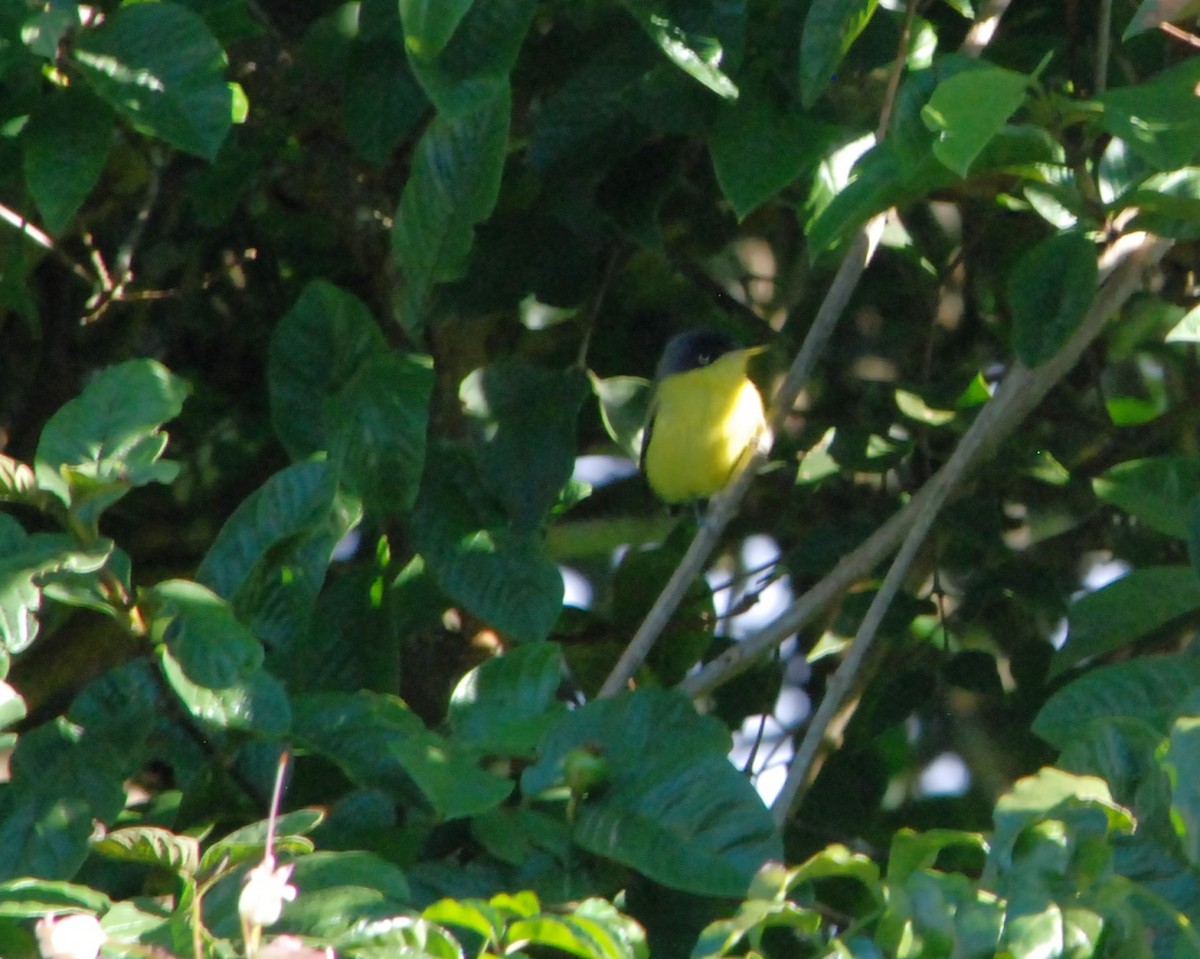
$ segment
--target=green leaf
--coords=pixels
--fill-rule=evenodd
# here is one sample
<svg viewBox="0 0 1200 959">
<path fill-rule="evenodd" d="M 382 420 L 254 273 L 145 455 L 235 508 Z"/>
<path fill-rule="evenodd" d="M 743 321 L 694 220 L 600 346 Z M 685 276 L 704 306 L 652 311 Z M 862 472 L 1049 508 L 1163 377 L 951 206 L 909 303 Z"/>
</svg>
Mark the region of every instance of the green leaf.
<svg viewBox="0 0 1200 959">
<path fill-rule="evenodd" d="M 65 505 L 77 507 L 89 521 L 132 488 L 154 482 L 169 482 L 176 472 L 173 465 L 158 461 L 167 440 L 159 431 L 163 423 L 178 416 L 190 388 L 154 360 L 131 360 L 101 371 L 85 387 L 80 396 L 63 405 L 43 427 L 34 463 L 38 484 L 58 496 Z"/>
<path fill-rule="evenodd" d="M 268 350 L 267 374 L 271 401 L 271 417 L 276 433 L 293 460 L 304 460 L 317 451 L 329 449 L 331 441 L 326 419 L 326 403 L 337 395 L 366 361 L 388 349 L 382 333 L 365 305 L 358 298 L 323 280 L 309 281 L 294 304 L 274 328 Z"/>
<path fill-rule="evenodd" d="M 1182 702 L 1200 683 L 1200 659 L 1187 655 L 1171 655 L 1128 661 L 1091 670 L 1054 694 L 1041 709 L 1033 723 L 1033 732 L 1057 748 L 1062 749 L 1093 720 L 1105 721 L 1125 717 L 1139 720 L 1166 736 Z"/>
<path fill-rule="evenodd" d="M 689 29 L 681 19 L 674 16 L 668 5 L 654 0 L 623 0 L 624 5 L 663 54 L 676 66 L 722 98 L 731 100 L 738 98 L 738 87 L 721 69 L 725 51 L 719 37 L 708 33 Z"/>
<path fill-rule="evenodd" d="M 512 783 L 481 770 L 473 753 L 460 749 L 427 728 L 398 697 L 363 692 L 354 694 L 326 693 L 295 697 L 294 736 L 335 763 L 356 783 L 364 787 L 384 789 L 404 803 L 422 796 L 439 818 L 453 819 L 482 813 L 503 801 L 512 790 Z"/>
<path fill-rule="evenodd" d="M 1132 833 L 1135 822 L 1127 810 L 1113 800 L 1107 784 L 1097 777 L 1076 775 L 1050 767 L 1044 767 L 1035 774 L 1018 780 L 1009 792 L 998 800 L 995 809 L 995 829 L 990 841 L 989 868 L 998 868 L 1002 871 L 1011 867 L 1019 836 L 1028 826 L 1052 818 L 1071 817 L 1072 810 L 1096 810 L 1102 813 L 1101 819 L 1103 834 L 1115 832 Z"/>
<path fill-rule="evenodd" d="M 87 886 L 66 882 L 40 879 L 21 878 L 0 883 L 0 916 L 33 918 L 50 913 L 83 912 L 103 914 L 111 907 L 112 901 L 103 893 Z"/>
<path fill-rule="evenodd" d="M 0 544 L 6 547 L 0 557 L 0 646 L 14 655 L 28 648 L 37 636 L 39 628 L 38 614 L 42 606 L 44 586 L 60 575 L 91 574 L 103 568 L 113 549 L 112 541 L 101 539 L 92 549 L 82 550 L 73 538 L 64 534 L 36 534 L 26 537 L 14 521 L 4 517 L 14 528 L 0 539 Z M 0 524 L 1 533 L 8 523 Z"/>
<path fill-rule="evenodd" d="M 1172 791 L 1171 800 L 1171 818 L 1188 860 L 1194 868 L 1200 864 L 1200 751 L 1200 694 L 1194 691 L 1182 705 L 1180 717 L 1172 725 L 1168 747 L 1162 761 L 1170 777 Z"/>
<path fill-rule="evenodd" d="M 1055 355 L 1081 324 L 1095 294 L 1098 271 L 1095 245 L 1085 236 L 1078 233 L 1060 233 L 1042 240 L 1023 254 L 1011 271 L 1007 289 L 1008 300 L 1013 319 L 1013 347 L 1020 360 L 1030 368 L 1040 365 Z"/>
<path fill-rule="evenodd" d="M 84 31 L 70 49 L 70 56 L 93 90 L 135 128 L 186 152 L 213 160 L 232 126 L 235 103 L 234 92 L 225 79 L 226 56 L 200 16 L 171 2 L 127 4 L 114 10 L 99 27 Z"/>
<path fill-rule="evenodd" d="M 407 48 L 413 55 L 429 59 L 436 58 L 449 41 L 459 23 L 472 5 L 473 0 L 399 0 L 399 8 Z"/>
<path fill-rule="evenodd" d="M 727 761 L 728 735 L 717 721 L 697 715 L 689 699 L 673 692 L 646 689 L 615 698 L 595 701 L 565 715 L 540 744 L 538 761 L 522 774 L 522 794 L 534 797 L 562 783 L 562 764 L 569 751 L 586 745 L 609 761 L 611 776 L 596 796 L 589 794 L 578 809 L 574 832 L 575 841 L 588 851 L 622 863 L 665 885 L 703 895 L 743 897 L 757 871 L 767 859 L 780 856 L 779 841 L 769 814 L 749 782 Z"/>
<path fill-rule="evenodd" d="M 381 919 L 395 915 L 403 909 L 411 907 L 412 896 L 406 876 L 395 864 L 368 852 L 359 851 L 319 852 L 296 859 L 291 880 L 303 894 L 286 907 L 284 918 L 277 928 L 281 932 L 325 938 L 337 935 L 373 916 Z"/>
<path fill-rule="evenodd" d="M 330 456 L 350 490 L 361 497 L 368 512 L 380 517 L 409 511 L 416 499 L 424 466 L 429 399 L 435 379 L 430 358 L 412 354 L 385 353 L 365 360 L 350 380 L 326 404 L 330 435 Z"/>
<path fill-rule="evenodd" d="M 263 859 L 271 826 L 267 820 L 261 820 L 231 831 L 204 850 L 200 863 L 200 869 L 208 874 L 223 867 Z M 274 824 L 274 850 L 277 855 L 300 856 L 310 854 L 315 847 L 312 841 L 306 837 L 326 819 L 323 809 L 301 808 L 278 816 Z"/>
<path fill-rule="evenodd" d="M 164 828 L 152 826 L 134 826 L 109 831 L 92 845 L 92 851 L 111 859 L 153 866 L 175 873 L 190 875 L 195 873 L 199 864 L 199 842 L 195 837 L 176 834 Z"/>
<path fill-rule="evenodd" d="M 1096 591 L 1086 594 L 1073 604 L 1069 613 L 1069 631 L 1065 645 L 1055 653 L 1049 676 L 1055 676 L 1089 658 L 1100 656 L 1134 642 L 1176 618 L 1200 608 L 1200 579 L 1190 566 L 1162 566 L 1137 569 Z"/>
<path fill-rule="evenodd" d="M 513 922 L 506 931 L 505 940 L 514 945 L 527 943 L 561 951 L 587 959 L 620 959 L 628 954 L 614 935 L 598 924 L 585 919 L 567 916 L 541 915 Z"/>
<path fill-rule="evenodd" d="M 808 9 L 802 33 L 799 59 L 801 100 L 805 109 L 811 108 L 830 83 L 843 57 L 869 22 L 877 6 L 876 0 L 815 0 Z"/>
<path fill-rule="evenodd" d="M 1196 16 L 1200 13 L 1200 0 L 1142 0 L 1138 8 L 1122 36 L 1123 42 L 1147 30 L 1157 29 L 1161 22 L 1180 22 Z"/>
<path fill-rule="evenodd" d="M 537 9 L 537 0 L 474 0 L 449 41 L 436 57 L 421 56 L 410 49 L 410 63 L 417 79 L 442 117 L 455 117 L 475 110 L 480 104 L 506 94 L 508 80 Z"/>
<path fill-rule="evenodd" d="M 389 959 L 394 956 L 410 959 L 464 959 L 463 949 L 450 933 L 428 920 L 403 915 L 390 917 L 379 923 L 365 922 L 355 929 L 351 937 L 344 938 L 343 942 L 353 949 L 353 954 L 368 959 Z"/>
<path fill-rule="evenodd" d="M 988 845 L 981 834 L 951 829 L 930 829 L 919 833 L 904 827 L 893 836 L 887 863 L 887 879 L 890 884 L 902 883 L 911 875 L 919 870 L 932 869 L 940 853 L 947 848 L 966 847 L 985 854 Z"/>
<path fill-rule="evenodd" d="M 560 648 L 555 643 L 540 643 L 516 648 L 486 661 L 466 674 L 452 692 L 448 715 L 456 740 L 487 754 L 531 758 L 535 747 L 547 727 L 566 706 L 556 700 L 556 693 L 564 678 L 564 665 Z"/>
<path fill-rule="evenodd" d="M 336 469 L 328 462 L 307 462 L 283 469 L 241 503 L 221 529 L 197 572 L 197 580 L 232 602 L 235 612 L 274 653 L 283 655 L 307 628 L 336 543 L 359 521 L 358 505 L 338 495 Z"/>
<path fill-rule="evenodd" d="M 982 65 L 975 69 L 963 70 L 939 83 L 922 112 L 922 117 L 928 127 L 939 135 L 933 146 L 934 155 L 944 164 L 960 176 L 966 178 L 974 161 L 1025 101 L 1029 82 L 1027 75 L 989 65 Z"/>
<path fill-rule="evenodd" d="M 347 137 L 360 157 L 373 165 L 382 166 L 398 145 L 412 133 L 429 108 L 429 101 L 411 70 L 403 46 L 389 36 L 366 40 L 356 40 L 347 65 L 343 95 L 343 114 Z"/>
<path fill-rule="evenodd" d="M 1200 101 L 1194 93 L 1200 78 L 1200 61 L 1189 57 L 1179 64 L 1157 73 L 1152 80 L 1142 84 L 1109 90 L 1096 99 L 1103 109 L 1099 122 L 1105 131 L 1124 140 L 1132 150 L 1157 170 L 1172 170 L 1189 164 L 1200 152 Z"/>
<path fill-rule="evenodd" d="M 25 700 L 17 690 L 6 682 L 0 682 L 0 730 L 4 730 L 28 716 L 28 709 Z"/>
<path fill-rule="evenodd" d="M 200 584 L 184 580 L 173 580 L 158 584 L 144 593 L 141 604 L 149 615 L 151 635 L 159 641 L 165 640 L 169 652 L 192 683 L 213 689 L 232 686 L 262 666 L 263 650 L 257 639 L 236 617 L 227 602 Z"/>
<path fill-rule="evenodd" d="M 1120 463 L 1093 480 L 1093 490 L 1100 499 L 1120 509 L 1160 533 L 1181 540 L 1187 540 L 1190 505 L 1200 492 L 1200 460 L 1193 456 L 1158 456 Z"/>
<path fill-rule="evenodd" d="M 507 147 L 511 103 L 509 90 L 505 85 L 497 95 L 450 119 L 439 115 L 424 133 L 413 156 L 411 172 L 401 198 L 392 237 L 393 250 L 403 271 L 406 285 L 402 321 L 410 334 L 419 334 L 428 322 L 435 285 L 463 277 L 474 238 L 474 226 L 490 214 L 497 200 Z"/>
<path fill-rule="evenodd" d="M 88 841 L 96 822 L 110 823 L 122 809 L 125 799 L 123 780 L 126 773 L 117 744 L 100 737 L 93 737 L 61 718 L 24 733 L 19 739 L 11 760 L 11 784 L 0 795 L 0 877 L 5 879 L 17 877 L 66 878 L 74 875 L 88 853 Z"/>
<path fill-rule="evenodd" d="M 1196 343 L 1200 342 L 1200 307 L 1192 307 L 1184 316 L 1166 335 L 1165 342 L 1185 342 Z"/>
<path fill-rule="evenodd" d="M 261 669 L 242 674 L 234 683 L 218 688 L 211 688 L 194 683 L 171 653 L 165 649 L 160 654 L 161 667 L 166 680 L 192 716 L 204 723 L 218 728 L 251 732 L 266 738 L 277 738 L 287 733 L 291 723 L 291 709 L 286 691 L 274 676 Z"/>
<path fill-rule="evenodd" d="M 519 642 L 536 641 L 546 638 L 552 630 L 561 609 L 563 590 L 561 575 L 546 554 L 539 539 L 533 534 L 514 534 L 504 529 L 494 530 L 481 529 L 467 532 L 454 544 L 443 544 L 418 536 L 418 542 L 446 593 L 505 635 Z"/>
<path fill-rule="evenodd" d="M 599 377 L 589 371 L 589 380 L 599 403 L 602 418 L 607 434 L 635 464 L 641 458 L 642 435 L 649 409 L 652 391 L 650 381 L 642 377 L 629 376 Z"/>
<path fill-rule="evenodd" d="M 827 129 L 819 126 L 807 115 L 776 101 L 767 88 L 745 88 L 736 103 L 723 106 L 711 133 L 709 146 L 718 183 L 740 221 L 795 180 L 817 161 Z"/>
<path fill-rule="evenodd" d="M 584 374 L 575 369 L 562 373 L 515 362 L 495 362 L 468 375 L 460 385 L 459 396 L 475 438 L 483 478 L 501 501 L 517 530 L 537 529 L 571 476 L 576 453 L 576 419 L 588 386 Z"/>
<path fill-rule="evenodd" d="M 52 235 L 59 235 L 67 228 L 76 212 L 95 186 L 105 165 L 113 135 L 113 120 L 108 110 L 82 87 L 72 87 L 45 98 L 22 132 L 25 180 L 30 193 L 40 212 L 45 229 Z"/>
</svg>

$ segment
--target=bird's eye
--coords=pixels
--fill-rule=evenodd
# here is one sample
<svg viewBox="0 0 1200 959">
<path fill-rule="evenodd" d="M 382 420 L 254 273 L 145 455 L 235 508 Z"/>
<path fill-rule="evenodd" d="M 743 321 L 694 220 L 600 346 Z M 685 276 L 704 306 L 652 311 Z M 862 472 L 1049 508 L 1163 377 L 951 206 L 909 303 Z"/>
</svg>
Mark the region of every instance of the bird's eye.
<svg viewBox="0 0 1200 959">
<path fill-rule="evenodd" d="M 697 358 L 699 365 L 704 366 L 711 364 L 713 358 L 711 354 L 707 352 L 701 352 Z"/>
</svg>

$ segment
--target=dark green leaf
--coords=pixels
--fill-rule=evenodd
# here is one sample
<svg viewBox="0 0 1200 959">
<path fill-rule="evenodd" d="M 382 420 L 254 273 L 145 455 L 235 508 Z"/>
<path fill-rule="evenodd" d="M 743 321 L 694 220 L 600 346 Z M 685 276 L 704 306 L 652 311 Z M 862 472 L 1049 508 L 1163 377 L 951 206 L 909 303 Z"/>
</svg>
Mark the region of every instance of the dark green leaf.
<svg viewBox="0 0 1200 959">
<path fill-rule="evenodd" d="M 1023 74 L 985 64 L 978 69 L 962 70 L 939 84 L 921 114 L 929 128 L 939 134 L 933 145 L 934 156 L 961 177 L 967 176 L 975 160 L 1025 101 L 1029 78 Z"/>
<path fill-rule="evenodd" d="M 807 109 L 812 107 L 834 77 L 841 60 L 870 20 L 877 6 L 877 0 L 815 0 L 808 9 L 803 28 L 800 51 L 800 88 L 803 105 Z"/>
<path fill-rule="evenodd" d="M 576 421 L 587 387 L 585 376 L 576 369 L 563 373 L 511 362 L 489 364 L 467 376 L 460 386 L 459 397 L 473 427 L 483 479 L 503 503 L 517 530 L 532 530 L 540 526 L 547 512 L 572 474 L 576 449 Z"/>
<path fill-rule="evenodd" d="M 1128 717 L 1140 720 L 1166 736 L 1178 711 L 1179 703 L 1200 685 L 1200 659 L 1190 656 L 1171 655 L 1129 661 L 1095 669 L 1076 679 L 1052 696 L 1042 708 L 1034 722 L 1033 732 L 1061 750 L 1092 720 Z"/>
<path fill-rule="evenodd" d="M 228 603 L 200 584 L 184 580 L 174 580 L 157 584 L 145 593 L 141 602 L 148 615 L 151 636 L 166 643 L 171 655 L 192 683 L 212 689 L 219 689 L 234 685 L 262 666 L 263 650 L 257 639 L 235 616 Z"/>
<path fill-rule="evenodd" d="M 776 103 L 766 89 L 744 87 L 736 104 L 724 105 L 710 136 L 709 146 L 717 178 L 722 191 L 740 220 L 794 181 L 816 161 L 823 144 L 825 131 L 804 114 Z"/>
<path fill-rule="evenodd" d="M 462 678 L 451 696 L 448 717 L 457 740 L 487 754 L 532 757 L 533 749 L 555 716 L 565 708 L 563 703 L 556 701 L 556 693 L 564 678 L 564 665 L 560 648 L 555 643 L 540 643 L 516 648 L 484 662 Z"/>
<path fill-rule="evenodd" d="M 711 33 L 690 30 L 668 5 L 654 0 L 624 0 L 625 5 L 651 39 L 672 63 L 722 98 L 733 100 L 738 97 L 738 88 L 721 68 L 726 52 L 719 37 Z"/>
<path fill-rule="evenodd" d="M 474 0 L 449 41 L 436 57 L 420 55 L 410 49 L 410 61 L 414 74 L 442 117 L 450 117 L 471 112 L 482 103 L 503 95 L 508 85 L 508 80 L 537 8 L 537 0 Z"/>
<path fill-rule="evenodd" d="M 24 172 L 29 191 L 41 214 L 45 228 L 52 235 L 61 235 L 96 184 L 104 167 L 112 139 L 113 121 L 107 109 L 83 88 L 68 88 L 45 99 L 22 133 L 25 150 Z"/>
<path fill-rule="evenodd" d="M 1117 507 L 1156 531 L 1181 540 L 1187 540 L 1190 505 L 1200 491 L 1200 460 L 1193 456 L 1174 456 L 1168 455 L 1128 461 L 1113 467 L 1092 482 L 1094 491 L 1101 500 Z"/>
<path fill-rule="evenodd" d="M 403 909 L 411 907 L 411 893 L 404 873 L 393 863 L 367 852 L 316 852 L 297 859 L 291 879 L 302 893 L 295 902 L 287 906 L 278 931 L 320 937 L 331 937 L 371 916 L 382 918 L 393 916 Z"/>
<path fill-rule="evenodd" d="M 1085 236 L 1078 233 L 1063 233 L 1046 238 L 1027 251 L 1010 272 L 1007 290 L 1009 306 L 1013 317 L 1013 344 L 1016 354 L 1027 367 L 1035 367 L 1054 356 L 1080 325 L 1095 295 L 1098 271 L 1095 245 Z"/>
<path fill-rule="evenodd" d="M 437 57 L 450 39 L 459 23 L 472 5 L 473 0 L 399 0 L 399 8 L 405 36 L 405 44 L 415 56 L 430 59 Z"/>
<path fill-rule="evenodd" d="M 1065 645 L 1055 654 L 1051 669 L 1051 677 L 1087 659 L 1102 655 L 1132 643 L 1174 619 L 1200 608 L 1200 579 L 1190 566 L 1164 566 L 1137 569 L 1096 591 L 1086 594 L 1072 605 L 1069 615 L 1069 631 Z"/>
<path fill-rule="evenodd" d="M 510 530 L 478 485 L 470 457 L 451 447 L 445 447 L 429 459 L 413 518 L 413 539 L 443 591 L 500 632 L 520 642 L 542 640 L 549 635 L 561 611 L 563 591 L 562 576 L 546 554 L 538 533 Z"/>
<path fill-rule="evenodd" d="M 124 767 L 120 761 L 119 744 L 98 737 L 94 739 L 61 718 L 21 735 L 11 761 L 11 784 L 0 795 L 0 877 L 35 876 L 45 878 L 72 877 L 88 853 L 88 841 L 96 821 L 111 822 L 125 804 Z"/>
<path fill-rule="evenodd" d="M 584 746 L 606 758 L 612 775 L 594 796 L 590 793 L 578 810 L 574 833 L 576 842 L 593 853 L 619 861 L 666 885 L 704 895 L 743 896 L 763 861 L 779 855 L 779 842 L 769 814 L 749 782 L 727 761 L 728 734 L 714 719 L 698 716 L 689 700 L 677 694 L 647 689 L 612 699 L 595 701 L 565 716 L 547 735 L 539 748 L 539 758 L 522 776 L 522 793 L 533 797 L 562 782 L 564 757 L 572 750 Z"/>
<path fill-rule="evenodd" d="M 183 151 L 214 160 L 233 123 L 238 98 L 225 79 L 226 57 L 201 17 L 175 4 L 165 2 L 127 5 L 114 10 L 99 27 L 85 31 L 71 48 L 71 57 L 94 91 L 139 131 L 158 138 Z"/>
<path fill-rule="evenodd" d="M 424 466 L 429 399 L 434 379 L 431 362 L 426 357 L 410 354 L 386 353 L 365 360 L 350 380 L 326 404 L 331 458 L 349 489 L 361 497 L 367 510 L 377 517 L 409 511 L 415 502 Z"/>
<path fill-rule="evenodd" d="M 319 450 L 327 450 L 331 443 L 324 404 L 336 395 L 366 361 L 387 349 L 384 337 L 366 307 L 358 298 L 325 281 L 315 280 L 306 285 L 299 298 L 274 328 L 269 346 L 267 375 L 270 389 L 272 421 L 277 435 L 294 460 L 303 460 Z"/>
<path fill-rule="evenodd" d="M 1154 79 L 1139 85 L 1111 89 L 1097 99 L 1103 108 L 1100 122 L 1103 129 L 1125 141 L 1131 149 L 1157 170 L 1170 170 L 1189 164 L 1200 152 L 1200 101 L 1194 93 L 1200 78 L 1200 59 L 1188 58 L 1182 62 L 1155 75 Z"/>
<path fill-rule="evenodd" d="M 510 95 L 506 85 L 494 97 L 481 101 L 471 110 L 450 118 L 439 116 L 424 133 L 414 155 L 411 172 L 403 192 L 393 232 L 393 250 L 400 263 L 406 283 L 403 323 L 412 334 L 419 334 L 427 323 L 435 285 L 462 277 L 473 242 L 475 225 L 491 213 L 498 195 L 508 141 Z"/>
<path fill-rule="evenodd" d="M 265 643 L 283 650 L 306 628 L 336 542 L 358 521 L 354 506 L 337 496 L 336 469 L 328 462 L 309 462 L 283 469 L 241 503 L 223 526 L 197 572 L 197 580 L 232 602 L 236 612 Z"/>
<path fill-rule="evenodd" d="M 1194 691 L 1181 706 L 1181 715 L 1172 726 L 1167 750 L 1162 760 L 1170 778 L 1172 790 L 1171 803 L 1171 819 L 1179 836 L 1186 855 L 1193 868 L 1200 864 L 1200 741 L 1200 694 Z"/>
<path fill-rule="evenodd" d="M 412 133 L 429 107 L 429 102 L 413 74 L 403 47 L 390 36 L 356 43 L 347 67 L 345 88 L 343 94 L 343 113 L 347 136 L 359 155 L 376 166 L 382 166 L 401 142 Z"/>
<path fill-rule="evenodd" d="M 318 694 L 296 697 L 294 735 L 311 749 L 318 750 L 361 786 L 386 790 L 403 802 L 411 802 L 420 795 L 440 818 L 451 819 L 478 814 L 497 805 L 511 792 L 512 783 L 481 770 L 473 753 L 458 750 L 455 745 L 432 732 L 396 697 L 362 692 L 355 694 Z"/>
<path fill-rule="evenodd" d="M 164 676 L 190 714 L 203 723 L 222 729 L 232 729 L 254 733 L 266 738 L 274 738 L 287 734 L 291 721 L 291 712 L 287 693 L 275 677 L 261 669 L 243 674 L 235 683 L 219 688 L 200 686 L 190 680 L 181 666 L 166 649 L 161 654 L 161 664 Z"/>
</svg>

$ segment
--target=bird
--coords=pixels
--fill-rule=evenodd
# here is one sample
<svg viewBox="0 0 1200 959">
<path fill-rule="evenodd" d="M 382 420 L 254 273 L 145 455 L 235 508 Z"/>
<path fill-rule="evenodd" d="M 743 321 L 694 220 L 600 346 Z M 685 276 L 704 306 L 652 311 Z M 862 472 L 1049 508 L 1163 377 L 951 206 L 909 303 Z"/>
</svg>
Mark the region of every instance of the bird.
<svg viewBox="0 0 1200 959">
<path fill-rule="evenodd" d="M 730 335 L 710 329 L 692 329 L 669 339 L 658 365 L 641 449 L 640 466 L 653 492 L 670 507 L 703 502 L 724 488 L 741 461 L 750 454 L 766 427 L 762 396 L 747 375 L 748 359 L 766 347 L 739 348 Z"/>
</svg>

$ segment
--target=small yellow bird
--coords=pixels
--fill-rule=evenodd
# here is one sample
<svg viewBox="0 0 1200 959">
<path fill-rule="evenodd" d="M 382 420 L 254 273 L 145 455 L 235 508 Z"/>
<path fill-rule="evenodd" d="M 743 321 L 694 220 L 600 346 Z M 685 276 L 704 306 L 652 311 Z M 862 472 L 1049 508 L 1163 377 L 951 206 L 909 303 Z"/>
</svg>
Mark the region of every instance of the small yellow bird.
<svg viewBox="0 0 1200 959">
<path fill-rule="evenodd" d="M 640 465 L 657 497 L 672 505 L 706 499 L 726 486 L 737 466 L 750 452 L 766 426 L 762 399 L 755 385 L 746 375 L 749 358 L 765 347 L 739 349 L 727 334 L 702 328 L 677 335 L 668 342 L 657 369 L 655 387 L 642 444 Z"/>
</svg>

